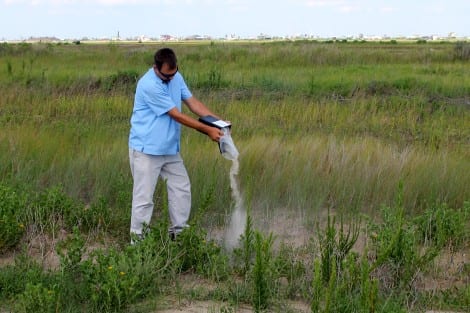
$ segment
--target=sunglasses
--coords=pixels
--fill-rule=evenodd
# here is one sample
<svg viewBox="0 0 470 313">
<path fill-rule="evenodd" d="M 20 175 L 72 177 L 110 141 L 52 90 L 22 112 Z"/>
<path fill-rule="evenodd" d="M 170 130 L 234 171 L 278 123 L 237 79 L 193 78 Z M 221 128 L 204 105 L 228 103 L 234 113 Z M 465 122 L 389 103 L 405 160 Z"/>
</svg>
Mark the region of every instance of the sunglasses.
<svg viewBox="0 0 470 313">
<path fill-rule="evenodd" d="M 170 79 L 175 76 L 178 71 L 178 67 L 177 67 L 175 72 L 171 74 L 167 74 L 163 73 L 160 71 L 159 71 L 161 75 L 167 79 Z"/>
</svg>

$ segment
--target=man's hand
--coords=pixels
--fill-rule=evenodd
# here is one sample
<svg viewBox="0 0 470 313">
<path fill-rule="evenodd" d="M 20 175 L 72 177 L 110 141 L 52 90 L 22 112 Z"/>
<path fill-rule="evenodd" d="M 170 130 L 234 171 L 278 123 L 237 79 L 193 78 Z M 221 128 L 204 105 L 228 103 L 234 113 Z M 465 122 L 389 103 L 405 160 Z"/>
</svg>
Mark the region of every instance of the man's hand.
<svg viewBox="0 0 470 313">
<path fill-rule="evenodd" d="M 214 141 L 219 142 L 220 138 L 224 135 L 223 131 L 215 127 L 212 127 L 208 126 L 208 131 L 207 129 L 206 134 Z"/>
</svg>

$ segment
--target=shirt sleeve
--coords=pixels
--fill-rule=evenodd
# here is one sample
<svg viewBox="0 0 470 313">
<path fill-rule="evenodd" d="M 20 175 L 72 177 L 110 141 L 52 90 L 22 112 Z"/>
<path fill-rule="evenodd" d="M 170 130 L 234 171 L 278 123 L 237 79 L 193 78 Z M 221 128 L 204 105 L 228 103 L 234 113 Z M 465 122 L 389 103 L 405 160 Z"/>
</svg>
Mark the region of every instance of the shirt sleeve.
<svg viewBox="0 0 470 313">
<path fill-rule="evenodd" d="M 188 99 L 192 97 L 192 94 L 185 82 L 183 78 L 181 76 L 181 100 L 185 100 Z"/>
<path fill-rule="evenodd" d="M 145 102 L 154 113 L 158 116 L 160 116 L 166 113 L 177 105 L 172 101 L 170 94 L 165 89 L 161 87 L 156 84 L 156 89 L 155 87 L 153 91 L 149 88 L 145 88 L 143 91 L 143 97 Z"/>
</svg>

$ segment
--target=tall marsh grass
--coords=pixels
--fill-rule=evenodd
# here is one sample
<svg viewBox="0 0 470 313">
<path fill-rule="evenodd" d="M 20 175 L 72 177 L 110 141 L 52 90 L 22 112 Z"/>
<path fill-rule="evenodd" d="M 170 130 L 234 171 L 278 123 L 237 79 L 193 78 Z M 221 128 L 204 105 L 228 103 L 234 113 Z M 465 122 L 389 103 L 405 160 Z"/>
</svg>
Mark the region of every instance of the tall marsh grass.
<svg viewBox="0 0 470 313">
<path fill-rule="evenodd" d="M 304 138 L 285 140 L 269 137 L 258 137 L 243 145 L 240 179 L 253 189 L 249 191 L 256 195 L 255 203 L 265 203 L 266 207 L 291 208 L 319 211 L 329 207 L 339 209 L 356 210 L 370 212 L 381 203 L 391 205 L 396 197 L 398 191 L 397 186 L 401 180 L 405 185 L 404 200 L 406 207 L 410 210 L 420 210 L 433 203 L 448 203 L 451 198 L 457 201 L 457 208 L 466 200 L 466 187 L 461 182 L 470 183 L 469 178 L 465 171 L 469 168 L 464 157 L 445 153 L 441 154 L 430 154 L 425 150 L 410 147 L 403 149 L 385 144 L 372 138 L 361 138 L 342 140 L 329 136 L 318 136 L 314 138 L 308 136 Z M 251 173 L 257 173 L 255 178 Z"/>
<path fill-rule="evenodd" d="M 220 115 L 232 121 L 234 139 L 240 150 L 240 176 L 243 190 L 253 196 L 253 201 L 271 207 L 288 206 L 296 209 L 317 210 L 329 207 L 364 210 L 390 203 L 395 196 L 397 183 L 401 179 L 405 185 L 405 206 L 412 210 L 420 210 L 433 203 L 445 203 L 459 208 L 469 197 L 468 141 L 470 136 L 468 64 L 454 58 L 454 44 L 400 44 L 291 42 L 287 43 L 253 43 L 171 44 L 178 54 L 181 70 L 194 93 Z M 115 199 L 129 199 L 129 173 L 126 148 L 133 93 L 137 77 L 149 67 L 157 45 L 118 44 L 98 45 L 2 45 L 0 56 L 7 66 L 0 72 L 2 96 L 0 100 L 1 145 L 0 172 L 4 180 L 36 189 L 60 184 L 72 197 L 89 202 L 102 197 L 123 209 L 128 205 Z M 214 210 L 227 210 L 230 194 L 225 173 L 230 165 L 221 158 L 215 145 L 201 134 L 185 129 L 181 148 L 193 181 L 195 209 L 208 189 L 215 191 Z"/>
</svg>

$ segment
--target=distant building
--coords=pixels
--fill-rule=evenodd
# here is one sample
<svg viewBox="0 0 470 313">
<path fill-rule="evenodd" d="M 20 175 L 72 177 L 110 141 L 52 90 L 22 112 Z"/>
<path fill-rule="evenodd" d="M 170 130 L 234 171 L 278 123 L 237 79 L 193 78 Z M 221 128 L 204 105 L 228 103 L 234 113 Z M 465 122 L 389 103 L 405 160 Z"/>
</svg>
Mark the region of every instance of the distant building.
<svg viewBox="0 0 470 313">
<path fill-rule="evenodd" d="M 150 38 L 144 35 L 140 35 L 138 41 L 141 42 L 146 42 L 150 41 Z"/>
<path fill-rule="evenodd" d="M 160 41 L 176 41 L 177 39 L 177 38 L 173 36 L 168 34 L 163 34 L 165 35 L 160 35 Z"/>
<path fill-rule="evenodd" d="M 195 34 L 197 35 L 192 35 L 185 38 L 187 40 L 210 40 L 213 39 L 209 36 L 205 35 L 199 35 Z"/>
<path fill-rule="evenodd" d="M 31 42 L 49 43 L 57 43 L 62 41 L 62 40 L 56 37 L 51 37 L 45 36 L 43 37 L 31 37 L 26 41 Z"/>
</svg>

